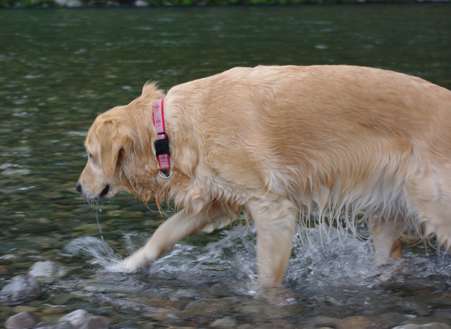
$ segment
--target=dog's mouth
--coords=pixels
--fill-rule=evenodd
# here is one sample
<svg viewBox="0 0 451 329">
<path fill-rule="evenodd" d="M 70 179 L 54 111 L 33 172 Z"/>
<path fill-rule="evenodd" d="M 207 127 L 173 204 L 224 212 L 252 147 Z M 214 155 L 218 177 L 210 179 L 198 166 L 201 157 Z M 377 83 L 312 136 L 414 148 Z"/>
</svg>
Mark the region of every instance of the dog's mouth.
<svg viewBox="0 0 451 329">
<path fill-rule="evenodd" d="M 110 189 L 110 185 L 106 185 L 104 189 L 103 189 L 99 195 L 99 198 L 103 198 L 104 197 L 109 193 Z"/>
</svg>

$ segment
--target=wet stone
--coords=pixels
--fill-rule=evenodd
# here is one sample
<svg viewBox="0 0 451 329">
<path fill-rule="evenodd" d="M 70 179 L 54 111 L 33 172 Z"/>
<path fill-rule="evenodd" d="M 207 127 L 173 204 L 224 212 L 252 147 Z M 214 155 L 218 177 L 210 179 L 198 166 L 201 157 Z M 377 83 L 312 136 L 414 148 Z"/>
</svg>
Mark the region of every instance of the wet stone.
<svg viewBox="0 0 451 329">
<path fill-rule="evenodd" d="M 41 320 L 35 313 L 29 312 L 21 312 L 7 319 L 5 323 L 5 328 L 8 329 L 25 329 L 32 328 L 42 321 Z"/>
<path fill-rule="evenodd" d="M 98 317 L 90 316 L 80 328 L 81 329 L 108 329 L 110 326 L 110 322 L 100 317 Z"/>
<path fill-rule="evenodd" d="M 355 316 L 353 317 L 349 317 L 342 320 L 337 323 L 336 326 L 337 329 L 347 329 L 351 328 L 356 329 L 368 329 L 374 327 L 374 323 L 370 320 L 364 317 L 360 316 Z"/>
<path fill-rule="evenodd" d="M 194 289 L 180 289 L 171 294 L 170 299 L 173 301 L 177 301 L 181 299 L 189 299 L 197 297 L 200 294 Z"/>
<path fill-rule="evenodd" d="M 421 325 L 415 324 L 409 324 L 395 327 L 392 329 L 451 329 L 451 326 L 447 324 L 441 323 L 430 323 Z"/>
<path fill-rule="evenodd" d="M 45 322 L 41 323 L 33 329 L 76 329 L 68 322 L 62 322 L 50 323 Z"/>
<path fill-rule="evenodd" d="M 239 301 L 233 298 L 224 298 L 222 299 L 202 299 L 195 301 L 188 304 L 181 313 L 183 317 L 188 317 L 195 314 L 196 315 L 206 316 L 228 312 L 230 312 L 233 305 Z"/>
<path fill-rule="evenodd" d="M 410 319 L 404 322 L 403 324 L 419 324 L 421 325 L 429 323 L 443 323 L 450 324 L 451 326 L 451 318 L 449 313 L 441 312 L 425 317 L 418 317 Z"/>
<path fill-rule="evenodd" d="M 41 292 L 39 285 L 36 279 L 30 276 L 19 275 L 12 278 L 10 283 L 5 286 L 0 292 L 0 301 L 6 304 L 11 305 L 17 305 L 26 302 L 34 300 L 40 296 Z"/>
<path fill-rule="evenodd" d="M 330 317 L 322 316 L 317 316 L 311 320 L 311 323 L 317 326 L 326 327 L 335 327 L 337 323 L 341 321 L 340 319 Z"/>
<path fill-rule="evenodd" d="M 210 324 L 211 327 L 224 329 L 228 329 L 235 328 L 237 324 L 235 320 L 233 318 L 227 317 L 226 318 L 222 318 L 217 320 Z"/>
<path fill-rule="evenodd" d="M 161 308 L 159 309 L 152 309 L 148 311 L 141 314 L 142 317 L 153 319 L 160 321 L 169 320 L 175 320 L 179 319 L 177 310 L 171 309 L 167 309 Z"/>
<path fill-rule="evenodd" d="M 269 304 L 263 301 L 250 301 L 252 302 L 245 303 L 240 307 L 240 311 L 243 313 L 255 314 L 272 317 L 273 316 L 284 316 L 293 314 L 289 309 Z"/>
<path fill-rule="evenodd" d="M 399 324 L 402 323 L 407 320 L 407 316 L 405 314 L 395 313 L 386 313 L 377 318 L 377 323 L 385 325 L 383 326 L 391 327 Z"/>
<path fill-rule="evenodd" d="M 28 273 L 31 276 L 35 277 L 38 281 L 51 282 L 56 280 L 64 276 L 67 272 L 67 268 L 64 266 L 55 262 L 49 261 L 44 261 L 42 262 L 37 262 L 33 265 Z"/>
<path fill-rule="evenodd" d="M 57 321 L 60 322 L 68 322 L 73 326 L 76 328 L 80 328 L 85 322 L 88 317 L 88 313 L 86 310 L 80 309 L 75 311 L 74 311 L 62 317 Z"/>
</svg>

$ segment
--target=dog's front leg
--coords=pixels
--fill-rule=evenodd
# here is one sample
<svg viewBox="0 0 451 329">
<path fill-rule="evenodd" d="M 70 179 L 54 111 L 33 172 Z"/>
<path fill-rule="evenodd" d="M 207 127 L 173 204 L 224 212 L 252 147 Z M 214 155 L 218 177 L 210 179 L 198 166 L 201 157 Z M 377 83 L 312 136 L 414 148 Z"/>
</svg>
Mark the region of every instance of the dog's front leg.
<svg viewBox="0 0 451 329">
<path fill-rule="evenodd" d="M 209 223 L 217 220 L 220 218 L 220 214 L 213 217 L 207 216 L 207 211 L 203 211 L 193 217 L 186 213 L 182 210 L 171 217 L 162 224 L 160 225 L 146 245 L 118 264 L 119 267 L 131 271 L 135 271 L 155 260 L 173 248 L 174 245 L 179 241 L 189 235 L 200 231 Z"/>
<path fill-rule="evenodd" d="M 258 279 L 259 283 L 266 285 L 267 284 L 282 282 L 284 275 L 291 253 L 293 237 L 295 232 L 296 222 L 299 210 L 291 201 L 284 199 L 272 202 L 266 201 L 261 202 L 253 201 L 248 204 L 248 209 L 255 223 L 257 231 L 257 255 Z"/>
</svg>

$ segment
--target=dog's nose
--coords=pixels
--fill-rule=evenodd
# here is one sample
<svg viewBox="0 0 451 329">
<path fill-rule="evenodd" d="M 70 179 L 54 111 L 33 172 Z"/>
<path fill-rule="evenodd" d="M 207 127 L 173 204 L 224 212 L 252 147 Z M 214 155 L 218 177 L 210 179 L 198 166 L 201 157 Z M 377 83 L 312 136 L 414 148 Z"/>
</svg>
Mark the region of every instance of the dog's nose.
<svg viewBox="0 0 451 329">
<path fill-rule="evenodd" d="M 78 181 L 76 185 L 76 189 L 81 195 L 82 191 L 82 187 L 80 183 Z"/>
</svg>

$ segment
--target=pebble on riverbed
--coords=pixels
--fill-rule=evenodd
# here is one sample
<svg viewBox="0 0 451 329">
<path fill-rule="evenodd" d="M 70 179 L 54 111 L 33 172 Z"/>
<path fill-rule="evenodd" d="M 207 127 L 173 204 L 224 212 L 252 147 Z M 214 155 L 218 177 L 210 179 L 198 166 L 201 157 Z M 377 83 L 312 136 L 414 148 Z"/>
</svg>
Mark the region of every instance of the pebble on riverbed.
<svg viewBox="0 0 451 329">
<path fill-rule="evenodd" d="M 67 272 L 67 268 L 60 264 L 50 261 L 43 261 L 34 263 L 27 274 L 34 277 L 39 281 L 50 282 L 54 281 L 64 276 Z"/>
<path fill-rule="evenodd" d="M 74 328 L 81 329 L 89 329 L 93 328 L 98 329 L 109 328 L 110 324 L 106 319 L 100 317 L 89 315 L 87 311 L 82 309 L 79 309 L 68 314 L 59 319 L 58 322 L 69 322 Z"/>
<path fill-rule="evenodd" d="M 29 312 L 21 312 L 7 319 L 5 323 L 5 328 L 8 329 L 19 329 L 32 328 L 36 326 L 37 324 L 41 322 L 41 319 L 35 313 Z"/>
<path fill-rule="evenodd" d="M 61 317 L 56 323 L 44 323 L 39 316 L 32 312 L 22 312 L 7 319 L 4 326 L 8 329 L 27 329 L 31 328 L 40 329 L 108 329 L 110 325 L 109 321 L 101 317 L 90 315 L 86 310 L 80 309 Z"/>
<path fill-rule="evenodd" d="M 41 290 L 38 283 L 35 278 L 30 276 L 19 275 L 12 278 L 10 283 L 3 287 L 3 288 L 0 292 L 0 301 L 8 305 L 18 305 L 22 303 L 34 300 L 40 296 Z"/>
<path fill-rule="evenodd" d="M 451 326 L 447 325 L 449 324 L 439 323 L 431 323 L 427 324 L 420 325 L 416 324 L 408 324 L 400 326 L 395 327 L 392 329 L 451 329 Z"/>
</svg>

